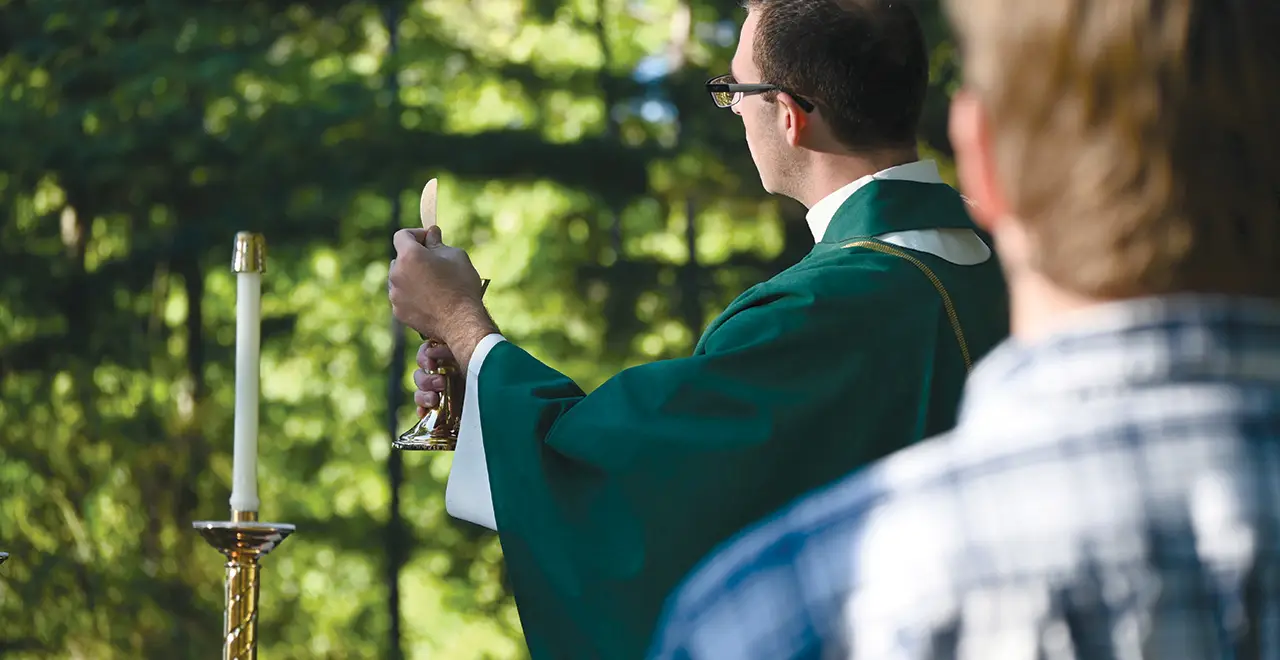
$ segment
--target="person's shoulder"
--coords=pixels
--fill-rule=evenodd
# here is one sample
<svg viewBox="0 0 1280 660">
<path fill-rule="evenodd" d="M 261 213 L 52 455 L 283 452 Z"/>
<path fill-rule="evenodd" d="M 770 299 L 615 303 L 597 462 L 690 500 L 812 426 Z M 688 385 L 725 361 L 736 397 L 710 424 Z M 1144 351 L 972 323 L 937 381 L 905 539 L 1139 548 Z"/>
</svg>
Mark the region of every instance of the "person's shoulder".
<svg viewBox="0 0 1280 660">
<path fill-rule="evenodd" d="M 888 512 L 930 497 L 939 485 L 948 481 L 955 466 L 951 434 L 943 434 L 904 449 L 856 471 L 838 481 L 802 497 L 730 542 L 689 583 L 689 595 L 713 591 L 713 584 L 732 583 L 737 573 L 753 570 L 762 564 L 795 558 L 805 554 L 806 546 L 818 539 L 839 537 L 852 543 L 861 533 L 864 527 Z"/>
<path fill-rule="evenodd" d="M 749 574 L 757 573 L 766 567 L 793 563 L 803 550 L 802 543 L 827 535 L 839 535 L 845 529 L 855 524 L 860 514 L 873 504 L 880 493 L 872 469 L 851 474 L 835 484 L 801 499 L 765 521 L 743 532 L 718 549 L 692 575 L 679 592 L 676 606 L 697 610 L 739 585 Z"/>
<path fill-rule="evenodd" d="M 903 450 L 878 463 L 877 475 L 883 494 L 875 506 L 860 518 L 856 544 L 849 554 L 849 560 L 856 577 L 851 591 L 862 591 L 874 583 L 890 585 L 903 582 L 914 582 L 926 589 L 936 586 L 929 582 L 945 572 L 953 556 L 950 546 L 952 541 L 963 538 L 963 516 L 958 514 L 962 503 L 958 491 L 973 467 L 957 435 L 950 433 Z"/>
<path fill-rule="evenodd" d="M 868 252 L 834 257 L 829 255 L 811 254 L 802 261 L 745 291 L 727 310 L 730 316 L 745 311 L 777 310 L 802 311 L 804 316 L 792 320 L 838 317 L 842 323 L 848 320 L 850 309 L 881 310 L 919 299 L 924 296 L 903 295 L 908 289 L 918 289 L 926 295 L 935 296 L 928 282 L 909 264 L 889 255 Z"/>
<path fill-rule="evenodd" d="M 802 261 L 757 286 L 753 293 L 763 300 L 773 300 L 786 298 L 801 299 L 812 305 L 834 304 L 842 306 L 896 304 L 923 299 L 931 300 L 936 294 L 928 279 L 923 278 L 915 264 L 897 254 L 863 248 L 858 241 L 849 240 L 849 247 L 834 245 L 812 254 Z"/>
<path fill-rule="evenodd" d="M 777 611 L 774 602 L 786 607 L 804 607 L 813 615 L 813 603 L 802 602 L 813 598 L 838 607 L 830 595 L 853 591 L 860 580 L 855 559 L 865 541 L 869 525 L 883 519 L 884 511 L 902 506 L 898 498 L 915 499 L 919 491 L 942 475 L 947 466 L 947 436 L 939 436 L 893 455 L 802 498 L 721 546 L 693 571 L 668 602 L 661 637 L 673 641 L 694 635 L 704 622 L 729 620 L 753 609 L 751 603 L 762 603 L 763 612 Z M 746 621 L 734 625 L 751 628 Z"/>
<path fill-rule="evenodd" d="M 876 497 L 875 482 L 863 474 L 855 474 L 812 496 L 806 497 L 766 521 L 744 531 L 712 552 L 687 578 L 668 600 L 654 640 L 651 658 L 694 657 L 699 650 L 715 649 L 716 657 L 760 658 L 763 647 L 780 653 L 776 645 L 783 642 L 790 644 L 813 635 L 812 617 L 823 616 L 809 604 L 801 574 L 820 580 L 827 589 L 839 590 L 846 563 L 833 555 L 817 556 L 807 550 L 819 542 L 826 547 L 841 547 L 840 539 L 856 526 L 850 518 Z M 774 615 L 781 610 L 796 615 L 780 618 Z"/>
</svg>

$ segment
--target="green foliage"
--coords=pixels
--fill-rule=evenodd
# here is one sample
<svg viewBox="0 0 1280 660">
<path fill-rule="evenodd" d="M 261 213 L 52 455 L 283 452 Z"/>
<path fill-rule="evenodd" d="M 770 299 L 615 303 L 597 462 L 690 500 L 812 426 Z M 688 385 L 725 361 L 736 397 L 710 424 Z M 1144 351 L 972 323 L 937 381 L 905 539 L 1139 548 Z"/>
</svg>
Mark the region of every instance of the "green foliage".
<svg viewBox="0 0 1280 660">
<path fill-rule="evenodd" d="M 264 518 L 296 523 L 299 531 L 265 561 L 260 632 L 264 656 L 273 658 L 520 657 L 525 653 L 495 536 L 447 518 L 442 503 L 448 456 L 390 454 L 389 432 L 409 425 L 413 342 L 391 323 L 384 293 L 392 230 L 416 224 L 417 190 L 431 176 L 441 177 L 441 224 L 447 241 L 465 246 L 493 285 L 486 299 L 507 335 L 591 387 L 626 365 L 687 353 L 707 319 L 742 290 L 808 250 L 798 209 L 761 193 L 735 117 L 711 106 L 700 82 L 726 68 L 733 43 L 715 40 L 718 23 L 740 19 L 727 2 L 598 0 L 447 0 L 389 5 L 347 1 L 114 3 L 104 0 L 0 0 L 0 447 L 0 547 L 13 555 L 0 569 L 0 656 L 16 658 L 166 658 L 210 655 L 221 645 L 221 558 L 190 529 L 193 520 L 226 518 L 230 482 L 235 283 L 227 261 L 236 230 L 262 231 L 269 240 L 269 270 L 265 278 L 260 486 Z M 945 95 L 939 93 L 926 122 L 924 139 L 945 154 Z M 642 60 L 666 53 L 671 72 L 653 83 L 638 83 L 631 73 Z M 941 40 L 936 61 L 940 90 L 954 79 L 954 55 Z M 679 119 L 651 122 L 639 112 L 645 102 L 665 104 Z"/>
</svg>

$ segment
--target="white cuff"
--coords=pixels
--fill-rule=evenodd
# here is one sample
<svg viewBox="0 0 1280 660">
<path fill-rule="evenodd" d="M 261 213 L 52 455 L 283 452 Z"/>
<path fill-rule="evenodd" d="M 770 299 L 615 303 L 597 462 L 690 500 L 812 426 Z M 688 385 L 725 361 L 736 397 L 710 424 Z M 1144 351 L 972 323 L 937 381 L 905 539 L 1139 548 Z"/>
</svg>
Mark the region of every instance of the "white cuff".
<svg viewBox="0 0 1280 660">
<path fill-rule="evenodd" d="M 445 499 L 446 511 L 451 516 L 497 531 L 497 527 L 484 448 L 478 397 L 478 378 L 485 359 L 494 346 L 506 339 L 499 334 L 495 333 L 487 336 L 477 344 L 468 366 L 459 436 L 446 488 Z"/>
</svg>

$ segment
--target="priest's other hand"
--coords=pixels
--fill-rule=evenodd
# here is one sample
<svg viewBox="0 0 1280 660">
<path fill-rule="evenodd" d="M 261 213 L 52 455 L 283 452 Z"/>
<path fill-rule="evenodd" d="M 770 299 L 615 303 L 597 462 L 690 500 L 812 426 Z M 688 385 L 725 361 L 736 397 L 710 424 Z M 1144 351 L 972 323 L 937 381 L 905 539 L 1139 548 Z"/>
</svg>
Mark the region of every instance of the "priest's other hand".
<svg viewBox="0 0 1280 660">
<path fill-rule="evenodd" d="M 388 294 L 394 316 L 401 322 L 425 336 L 439 339 L 450 346 L 460 365 L 465 367 L 476 344 L 488 334 L 497 331 L 481 303 L 482 291 L 481 280 L 465 251 L 444 244 L 439 226 L 433 226 L 428 229 L 404 229 L 395 233 L 394 242 L 397 256 L 392 262 L 389 274 Z"/>
<path fill-rule="evenodd" d="M 441 361 L 451 361 L 455 359 L 447 345 L 423 342 L 417 353 L 416 362 L 419 368 L 413 374 L 413 381 L 416 388 L 414 396 L 419 418 L 424 417 L 428 410 L 439 404 L 439 393 L 443 391 L 445 383 L 445 376 L 430 373 L 436 370 Z"/>
</svg>

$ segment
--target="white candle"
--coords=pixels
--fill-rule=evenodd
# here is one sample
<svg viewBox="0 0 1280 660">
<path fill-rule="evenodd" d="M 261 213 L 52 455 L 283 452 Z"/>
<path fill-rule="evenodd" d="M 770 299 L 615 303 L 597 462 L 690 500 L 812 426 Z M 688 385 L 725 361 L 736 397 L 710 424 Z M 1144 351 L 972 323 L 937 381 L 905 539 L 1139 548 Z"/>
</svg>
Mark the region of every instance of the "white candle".
<svg viewBox="0 0 1280 660">
<path fill-rule="evenodd" d="M 257 512 L 259 508 L 259 499 L 257 491 L 257 452 L 259 405 L 261 298 L 261 280 L 265 265 L 265 243 L 260 235 L 241 232 L 237 234 L 232 268 L 237 273 L 234 444 L 232 484 L 230 503 L 232 511 Z"/>
</svg>

